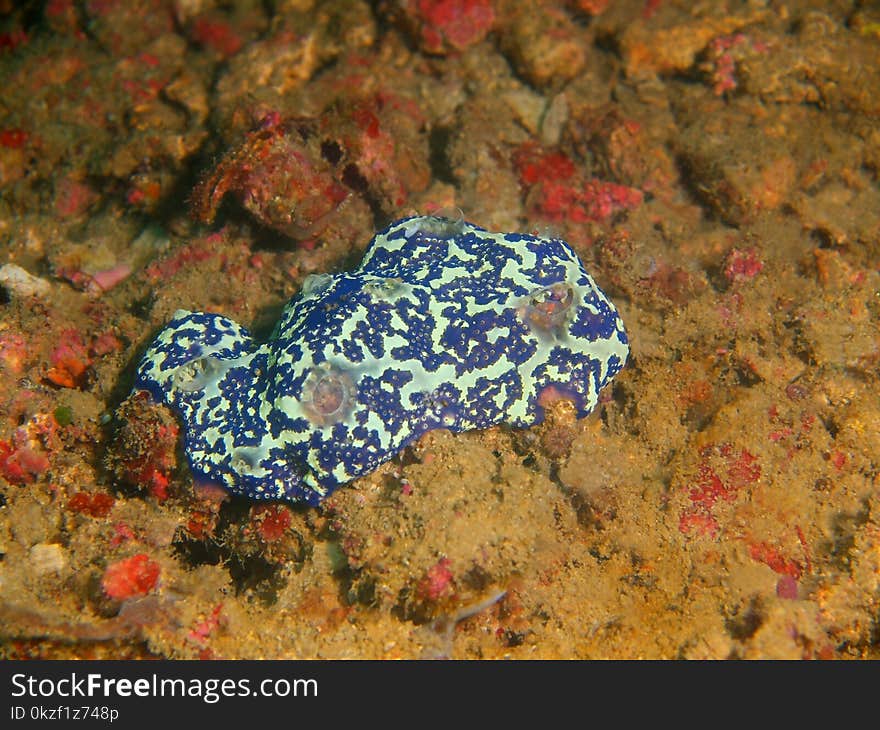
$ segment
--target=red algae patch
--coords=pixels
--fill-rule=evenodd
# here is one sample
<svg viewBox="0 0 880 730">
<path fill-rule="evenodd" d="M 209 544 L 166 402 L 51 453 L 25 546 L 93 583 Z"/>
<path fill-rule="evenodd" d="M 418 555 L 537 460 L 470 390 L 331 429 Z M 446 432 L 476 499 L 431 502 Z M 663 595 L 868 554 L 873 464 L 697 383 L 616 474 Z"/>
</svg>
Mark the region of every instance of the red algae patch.
<svg viewBox="0 0 880 730">
<path fill-rule="evenodd" d="M 145 554 L 138 554 L 129 558 L 113 563 L 107 567 L 101 580 L 101 584 L 104 591 L 110 598 L 117 600 L 124 600 L 145 595 L 156 587 L 161 571 L 159 564 Z"/>
<path fill-rule="evenodd" d="M 101 518 L 108 516 L 113 507 L 115 500 L 112 495 L 101 493 L 91 494 L 84 492 L 77 492 L 68 500 L 67 509 L 71 511 L 86 514 L 92 517 Z"/>
</svg>

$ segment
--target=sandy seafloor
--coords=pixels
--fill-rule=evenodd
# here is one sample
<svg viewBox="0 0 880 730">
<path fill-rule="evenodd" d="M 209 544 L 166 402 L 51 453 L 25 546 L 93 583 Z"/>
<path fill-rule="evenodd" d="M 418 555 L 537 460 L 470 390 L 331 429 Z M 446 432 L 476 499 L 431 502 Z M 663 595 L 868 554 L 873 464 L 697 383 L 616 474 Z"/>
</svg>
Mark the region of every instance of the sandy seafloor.
<svg viewBox="0 0 880 730">
<path fill-rule="evenodd" d="M 880 633 L 880 185 L 880 5 L 870 2 L 805 0 L 695 3 L 669 0 L 328 0 L 133 0 L 0 1 L 0 467 L 0 655 L 6 658 L 877 658 Z M 319 509 L 252 503 L 194 483 L 186 469 L 174 414 L 130 394 L 135 364 L 151 338 L 179 307 L 223 313 L 264 335 L 307 275 L 355 266 L 374 230 L 403 215 L 455 209 L 485 228 L 563 236 L 621 311 L 631 342 L 631 358 L 590 417 L 576 421 L 566 403 L 556 404 L 541 427 L 463 433 L 432 432 L 376 471 L 337 491 Z"/>
</svg>

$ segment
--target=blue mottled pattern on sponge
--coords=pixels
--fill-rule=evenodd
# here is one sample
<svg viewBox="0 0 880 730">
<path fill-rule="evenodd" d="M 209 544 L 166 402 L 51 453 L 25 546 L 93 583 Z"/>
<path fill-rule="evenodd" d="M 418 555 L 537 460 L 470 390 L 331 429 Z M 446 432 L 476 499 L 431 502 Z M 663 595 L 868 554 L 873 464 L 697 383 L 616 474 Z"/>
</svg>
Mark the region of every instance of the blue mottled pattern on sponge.
<svg viewBox="0 0 880 730">
<path fill-rule="evenodd" d="M 600 391 L 622 367 L 628 355 L 627 336 L 615 307 L 593 281 L 570 246 L 562 240 L 510 233 L 494 233 L 465 222 L 427 216 L 399 220 L 374 237 L 358 270 L 308 277 L 301 292 L 289 301 L 269 341 L 257 344 L 243 327 L 220 315 L 179 310 L 150 346 L 139 364 L 135 384 L 178 412 L 183 424 L 184 446 L 193 474 L 247 497 L 317 504 L 337 487 L 374 469 L 430 429 L 443 428 L 458 432 L 503 423 L 523 428 L 544 419 L 540 396 L 547 388 L 571 398 L 580 417 L 594 409 Z"/>
</svg>

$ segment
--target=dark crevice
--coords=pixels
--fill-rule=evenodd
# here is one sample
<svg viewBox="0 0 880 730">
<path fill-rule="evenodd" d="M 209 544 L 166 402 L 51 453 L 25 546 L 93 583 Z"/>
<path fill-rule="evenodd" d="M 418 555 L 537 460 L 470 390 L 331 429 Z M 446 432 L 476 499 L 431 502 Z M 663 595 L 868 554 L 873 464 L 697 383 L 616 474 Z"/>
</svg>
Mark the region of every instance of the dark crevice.
<svg viewBox="0 0 880 730">
<path fill-rule="evenodd" d="M 733 639 L 740 641 L 745 641 L 751 638 L 758 630 L 764 622 L 764 617 L 757 599 L 753 599 L 745 609 L 740 613 L 735 614 L 726 620 L 725 624 L 728 632 Z"/>
<path fill-rule="evenodd" d="M 453 131 L 450 127 L 438 126 L 431 129 L 429 136 L 429 164 L 433 175 L 436 180 L 449 184 L 456 184 L 456 179 L 447 154 Z"/>
<path fill-rule="evenodd" d="M 176 534 L 171 546 L 177 557 L 189 567 L 193 568 L 203 565 L 223 565 L 228 571 L 237 596 L 249 592 L 264 606 L 272 606 L 277 600 L 278 592 L 287 584 L 280 564 L 268 560 L 260 554 L 243 554 L 233 546 L 220 539 L 195 539 L 181 530 Z M 233 500 L 222 505 L 215 534 L 220 535 L 246 520 L 251 504 L 245 500 Z"/>
</svg>

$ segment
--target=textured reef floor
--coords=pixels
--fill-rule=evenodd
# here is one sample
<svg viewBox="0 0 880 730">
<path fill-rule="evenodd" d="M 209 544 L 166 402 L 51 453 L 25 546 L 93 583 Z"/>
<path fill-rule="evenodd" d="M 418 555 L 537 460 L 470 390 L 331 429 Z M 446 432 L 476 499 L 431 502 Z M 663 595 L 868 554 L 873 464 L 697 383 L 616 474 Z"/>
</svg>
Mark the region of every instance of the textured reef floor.
<svg viewBox="0 0 880 730">
<path fill-rule="evenodd" d="M 880 633 L 880 10 L 869 2 L 693 2 L 662 0 L 498 0 L 196 0 L 51 0 L 0 4 L 0 519 L 0 657 L 332 658 L 879 658 Z M 407 215 L 457 211 L 487 229 L 559 235 L 570 243 L 621 313 L 631 344 L 630 360 L 588 418 L 577 420 L 569 401 L 553 402 L 543 425 L 523 430 L 501 427 L 459 434 L 437 429 L 314 508 L 248 501 L 191 479 L 179 448 L 180 427 L 172 412 L 130 392 L 138 357 L 178 308 L 214 312 L 240 322 L 262 338 L 309 275 L 353 269 L 374 231 Z"/>
</svg>

